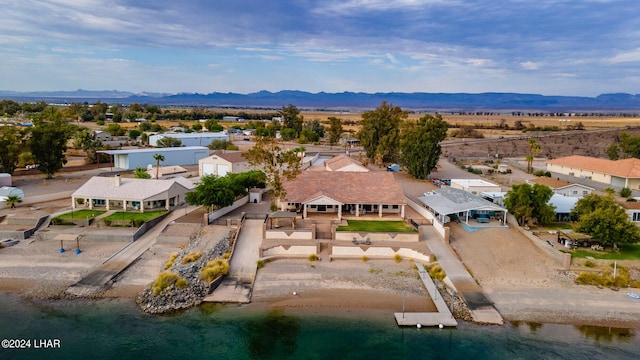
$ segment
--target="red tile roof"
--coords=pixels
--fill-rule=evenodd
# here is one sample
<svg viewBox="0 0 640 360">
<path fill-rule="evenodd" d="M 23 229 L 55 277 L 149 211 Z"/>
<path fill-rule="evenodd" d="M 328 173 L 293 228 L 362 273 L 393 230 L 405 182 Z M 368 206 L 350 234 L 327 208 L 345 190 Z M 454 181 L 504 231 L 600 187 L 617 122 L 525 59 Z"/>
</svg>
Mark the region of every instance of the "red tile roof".
<svg viewBox="0 0 640 360">
<path fill-rule="evenodd" d="M 552 164 L 586 170 L 617 176 L 628 178 L 640 178 L 640 159 L 632 158 L 620 160 L 610 160 L 576 155 L 565 157 L 547 161 L 548 164 Z"/>
<path fill-rule="evenodd" d="M 286 195 L 283 201 L 294 203 L 303 203 L 323 195 L 345 204 L 405 204 L 405 197 L 401 185 L 396 182 L 392 173 L 379 171 L 373 172 L 301 172 L 294 181 L 285 181 L 284 186 L 286 190 Z"/>
<path fill-rule="evenodd" d="M 364 170 L 369 171 L 364 166 L 357 161 L 353 159 L 349 156 L 345 154 L 341 154 L 325 161 L 325 167 L 333 171 L 337 171 L 341 169 L 350 165 L 356 165 Z"/>
</svg>

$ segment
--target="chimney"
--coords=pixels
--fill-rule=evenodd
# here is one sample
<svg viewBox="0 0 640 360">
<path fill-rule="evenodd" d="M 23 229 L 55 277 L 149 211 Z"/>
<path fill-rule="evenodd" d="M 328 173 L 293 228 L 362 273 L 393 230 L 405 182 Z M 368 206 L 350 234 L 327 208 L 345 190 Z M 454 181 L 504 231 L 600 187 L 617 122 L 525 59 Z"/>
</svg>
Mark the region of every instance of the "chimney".
<svg viewBox="0 0 640 360">
<path fill-rule="evenodd" d="M 115 187 L 119 187 L 121 183 L 121 179 L 119 174 L 116 174 L 114 177 L 114 183 Z"/>
</svg>

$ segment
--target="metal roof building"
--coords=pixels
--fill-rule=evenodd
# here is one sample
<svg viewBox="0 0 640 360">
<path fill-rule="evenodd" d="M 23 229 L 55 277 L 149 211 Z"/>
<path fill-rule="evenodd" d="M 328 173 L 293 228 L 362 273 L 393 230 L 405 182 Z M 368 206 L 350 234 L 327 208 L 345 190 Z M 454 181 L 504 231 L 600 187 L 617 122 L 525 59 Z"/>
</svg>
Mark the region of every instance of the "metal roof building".
<svg viewBox="0 0 640 360">
<path fill-rule="evenodd" d="M 229 141 L 229 136 L 222 132 L 209 132 L 197 133 L 165 133 L 153 135 L 149 136 L 149 145 L 153 146 L 157 146 L 157 141 L 165 137 L 169 137 L 180 140 L 182 142 L 182 146 L 208 146 L 212 141 L 217 140 L 222 140 Z"/>
<path fill-rule="evenodd" d="M 208 148 L 200 146 L 191 146 L 189 147 L 157 148 L 141 149 L 107 150 L 98 152 L 109 154 L 113 156 L 114 167 L 126 170 L 132 170 L 138 167 L 146 168 L 150 165 L 155 166 L 157 161 L 153 158 L 155 154 L 160 154 L 164 156 L 165 160 L 161 162 L 161 166 L 180 165 L 191 165 L 198 164 L 199 160 L 209 155 Z"/>
</svg>

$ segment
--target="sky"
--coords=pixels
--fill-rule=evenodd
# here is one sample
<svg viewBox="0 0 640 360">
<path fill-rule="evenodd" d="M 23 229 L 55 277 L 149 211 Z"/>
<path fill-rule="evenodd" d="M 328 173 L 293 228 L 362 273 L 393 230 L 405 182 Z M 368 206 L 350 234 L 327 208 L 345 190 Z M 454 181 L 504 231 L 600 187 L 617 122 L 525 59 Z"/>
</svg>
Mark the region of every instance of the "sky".
<svg viewBox="0 0 640 360">
<path fill-rule="evenodd" d="M 135 92 L 194 93 L 298 90 L 312 92 L 406 92 L 459 93 L 510 92 L 552 95 L 596 96 L 603 93 L 640 93 L 640 0 L 630 0 L 231 0 L 0 0 L 3 16 L 0 22 L 0 90 L 27 91 L 118 90 Z"/>
</svg>

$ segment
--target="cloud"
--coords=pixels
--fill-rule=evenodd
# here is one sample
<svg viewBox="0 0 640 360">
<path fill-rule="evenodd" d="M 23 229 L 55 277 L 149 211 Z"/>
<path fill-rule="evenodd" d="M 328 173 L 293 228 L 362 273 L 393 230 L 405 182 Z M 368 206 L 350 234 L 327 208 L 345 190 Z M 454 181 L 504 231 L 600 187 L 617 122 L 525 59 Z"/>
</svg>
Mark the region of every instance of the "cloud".
<svg viewBox="0 0 640 360">
<path fill-rule="evenodd" d="M 520 65 L 523 69 L 528 70 L 538 70 L 541 66 L 540 62 L 526 61 L 525 62 L 521 62 Z"/>
</svg>

